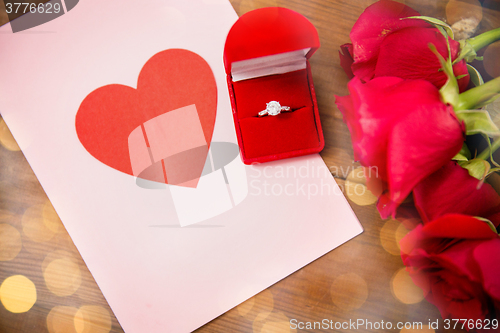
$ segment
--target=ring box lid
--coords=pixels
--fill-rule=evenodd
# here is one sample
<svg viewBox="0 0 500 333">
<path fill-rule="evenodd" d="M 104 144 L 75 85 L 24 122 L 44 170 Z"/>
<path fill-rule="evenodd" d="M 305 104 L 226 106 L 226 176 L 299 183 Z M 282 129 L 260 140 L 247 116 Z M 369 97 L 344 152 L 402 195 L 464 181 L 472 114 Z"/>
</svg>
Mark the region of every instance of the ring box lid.
<svg viewBox="0 0 500 333">
<path fill-rule="evenodd" d="M 226 41 L 224 53 L 224 62 L 226 73 L 231 75 L 232 65 L 234 62 L 294 51 L 301 50 L 309 50 L 305 56 L 307 59 L 320 47 L 319 37 L 316 29 L 313 24 L 302 15 L 290 9 L 278 7 L 268 7 L 251 11 L 241 16 L 231 29 L 228 34 Z"/>
</svg>

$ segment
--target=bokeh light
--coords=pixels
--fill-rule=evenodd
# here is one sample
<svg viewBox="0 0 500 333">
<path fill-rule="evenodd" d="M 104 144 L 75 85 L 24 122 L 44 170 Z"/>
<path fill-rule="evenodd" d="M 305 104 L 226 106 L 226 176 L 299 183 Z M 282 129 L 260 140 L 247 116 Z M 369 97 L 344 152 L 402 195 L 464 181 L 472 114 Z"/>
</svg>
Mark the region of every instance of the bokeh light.
<svg viewBox="0 0 500 333">
<path fill-rule="evenodd" d="M 81 306 L 78 310 L 74 318 L 74 325 L 77 333 L 108 333 L 111 329 L 112 326 L 111 319 L 109 312 L 104 308 L 100 306 Z"/>
<path fill-rule="evenodd" d="M 46 202 L 48 203 L 35 205 L 27 209 L 23 215 L 22 220 L 23 233 L 33 241 L 41 243 L 51 240 L 56 233 L 60 230 L 59 228 L 60 221 L 56 214 L 51 214 L 52 207 L 49 201 Z M 53 220 L 56 216 L 58 220 Z"/>
<path fill-rule="evenodd" d="M 22 248 L 22 244 L 21 235 L 17 229 L 9 224 L 4 223 L 0 223 L 0 261 L 8 261 L 14 259 L 18 255 Z"/>
<path fill-rule="evenodd" d="M 75 259 L 73 259 L 69 253 L 62 251 L 59 251 L 48 254 L 42 263 L 42 269 L 43 275 L 47 288 L 53 293 L 58 296 L 69 296 L 77 291 L 81 284 L 81 272 L 78 264 Z"/>
<path fill-rule="evenodd" d="M 49 264 L 43 274 L 48 289 L 58 296 L 68 296 L 73 294 L 79 287 L 81 283 L 81 276 L 79 268 L 73 261 L 66 259 L 56 259 Z"/>
<path fill-rule="evenodd" d="M 287 333 L 296 332 L 296 329 L 292 329 L 290 326 L 290 319 L 284 313 L 280 312 L 273 312 L 263 321 L 254 321 L 252 328 L 254 333 Z"/>
<path fill-rule="evenodd" d="M 47 317 L 47 328 L 50 333 L 76 333 L 76 327 L 75 329 L 74 319 L 78 309 L 74 307 L 64 306 L 56 306 L 50 311 Z"/>
<path fill-rule="evenodd" d="M 425 296 L 422 290 L 417 286 L 413 282 L 411 278 L 405 268 L 403 268 L 396 272 L 391 281 L 391 289 L 395 297 L 401 302 L 405 304 L 413 304 L 421 302 Z"/>
<path fill-rule="evenodd" d="M 46 227 L 55 233 L 56 233 L 60 232 L 62 228 L 63 230 L 63 225 L 60 219 L 52 205 L 50 201 L 46 201 L 46 202 L 43 207 L 42 211 L 42 215 L 43 221 Z"/>
<path fill-rule="evenodd" d="M 346 179 L 345 186 L 345 192 L 348 198 L 352 201 L 358 205 L 363 206 L 374 204 L 379 199 L 366 187 L 366 180 L 364 171 L 364 167 L 360 167 L 355 169 L 350 172 Z"/>
<path fill-rule="evenodd" d="M 400 223 L 395 233 L 396 243 L 399 249 L 400 245 L 400 242 L 409 232 L 408 228 L 407 230 L 405 226 L 405 225 Z"/>
<path fill-rule="evenodd" d="M 479 0 L 450 0 L 446 6 L 446 21 L 451 25 L 455 35 L 455 39 L 458 40 L 471 37 L 476 30 L 483 17 L 483 10 Z"/>
<path fill-rule="evenodd" d="M 0 286 L 0 301 L 7 310 L 13 313 L 23 313 L 29 311 L 35 303 L 37 299 L 37 292 L 34 283 L 26 277 L 22 275 L 16 275 L 7 278 Z"/>
<path fill-rule="evenodd" d="M 361 307 L 365 302 L 368 296 L 368 285 L 364 279 L 355 273 L 349 273 L 337 277 L 333 283 L 330 290 L 333 303 L 340 309 L 344 311 L 350 311 Z"/>
<path fill-rule="evenodd" d="M 266 319 L 273 310 L 274 306 L 274 298 L 271 291 L 266 289 L 260 293 L 249 299 L 236 307 L 238 314 L 243 317 L 251 321 L 260 321 Z"/>
<path fill-rule="evenodd" d="M 398 229 L 402 224 L 396 220 L 390 219 L 384 225 L 381 229 L 380 234 L 380 239 L 382 247 L 389 253 L 395 255 L 400 255 L 400 250 L 399 245 L 396 238 L 396 233 Z"/>
<path fill-rule="evenodd" d="M 483 63 L 485 71 L 492 77 L 500 77 L 500 63 L 499 59 L 500 51 L 500 41 L 496 42 L 491 44 L 485 49 L 483 56 Z"/>
</svg>

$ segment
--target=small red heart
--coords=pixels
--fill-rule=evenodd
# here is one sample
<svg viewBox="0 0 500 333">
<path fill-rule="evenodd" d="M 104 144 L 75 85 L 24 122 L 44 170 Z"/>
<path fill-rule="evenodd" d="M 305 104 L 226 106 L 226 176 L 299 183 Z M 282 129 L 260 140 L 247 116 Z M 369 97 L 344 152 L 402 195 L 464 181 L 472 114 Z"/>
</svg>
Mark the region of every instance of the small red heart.
<svg viewBox="0 0 500 333">
<path fill-rule="evenodd" d="M 78 137 L 81 143 L 90 154 L 103 163 L 115 169 L 134 176 L 131 160 L 129 137 L 133 131 L 137 134 L 142 127 L 152 164 L 160 167 L 165 177 L 158 178 L 158 172 L 145 172 L 139 176 L 144 179 L 172 184 L 195 187 L 203 169 L 213 133 L 217 108 L 217 88 L 213 73 L 207 62 L 197 54 L 183 49 L 169 49 L 156 54 L 146 62 L 139 75 L 137 89 L 122 85 L 114 84 L 101 87 L 90 93 L 82 102 L 77 113 L 75 124 Z M 192 119 L 193 111 L 198 125 L 198 143 L 204 139 L 203 146 L 192 146 L 195 158 L 184 155 L 169 156 L 169 162 L 165 159 L 153 161 L 154 150 L 161 151 L 175 151 L 177 146 L 186 142 L 194 142 L 189 136 L 193 136 Z M 155 147 L 150 147 L 148 140 L 148 124 L 153 125 L 160 123 L 155 132 Z M 161 143 L 162 133 L 158 133 L 158 128 L 163 131 L 176 130 L 163 134 L 167 142 Z M 187 174 L 195 176 L 185 180 L 186 168 L 192 170 Z M 190 117 L 190 121 L 184 121 L 182 112 L 186 112 L 186 117 Z M 166 145 L 166 149 L 158 147 L 158 143 Z M 165 122 L 171 122 L 165 128 Z M 168 174 L 176 175 L 170 178 Z"/>
</svg>

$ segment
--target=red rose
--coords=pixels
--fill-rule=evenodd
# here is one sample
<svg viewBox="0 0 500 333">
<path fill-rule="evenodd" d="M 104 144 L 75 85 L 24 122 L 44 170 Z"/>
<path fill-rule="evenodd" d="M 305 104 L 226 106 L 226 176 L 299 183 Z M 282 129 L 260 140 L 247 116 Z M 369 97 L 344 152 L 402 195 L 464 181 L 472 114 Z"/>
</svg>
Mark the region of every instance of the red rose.
<svg viewBox="0 0 500 333">
<path fill-rule="evenodd" d="M 441 65 L 435 54 L 429 48 L 429 43 L 435 45 L 439 53 L 446 59 L 449 55 L 446 40 L 439 30 L 423 20 L 413 19 L 401 19 L 412 16 L 419 16 L 420 14 L 409 7 L 398 2 L 386 0 L 381 0 L 366 8 L 360 16 L 351 31 L 350 36 L 352 43 L 352 49 L 346 44 L 340 53 L 342 66 L 345 70 L 350 56 L 353 60 L 351 67 L 352 73 L 363 81 L 367 81 L 375 77 L 386 76 L 394 76 L 406 79 L 424 79 L 429 81 L 439 88 L 446 82 L 447 78 L 445 73 L 441 70 Z M 455 76 L 467 75 L 458 80 L 460 91 L 465 91 L 469 82 L 469 76 L 465 60 L 461 60 L 453 66 Z M 452 61 L 456 59 L 460 50 L 459 42 L 447 38 L 450 45 Z M 345 72 L 350 76 L 350 69 Z"/>
<path fill-rule="evenodd" d="M 393 77 L 379 77 L 364 84 L 355 76 L 348 85 L 351 96 L 338 97 L 336 102 L 350 130 L 355 159 L 372 171 L 368 178 L 369 188 L 377 180 L 382 180 L 385 190 L 379 200 L 378 208 L 383 218 L 393 215 L 399 205 L 419 182 L 443 166 L 460 151 L 464 140 L 463 134 L 464 128 L 454 114 L 452 107 L 443 103 L 437 88 L 426 80 L 405 80 Z"/>
<path fill-rule="evenodd" d="M 500 225 L 500 195 L 487 183 L 480 184 L 479 180 L 469 175 L 468 171 L 460 166 L 455 161 L 450 161 L 437 171 L 417 184 L 413 190 L 413 200 L 406 201 L 398 207 L 395 218 L 399 221 L 404 224 L 407 229 L 413 229 L 419 224 L 429 222 L 447 214 L 460 214 L 483 217 L 489 220 L 497 227 Z"/>
<path fill-rule="evenodd" d="M 500 225 L 500 197 L 493 188 L 489 184 L 485 183 L 478 189 L 479 180 L 469 175 L 468 171 L 452 161 L 451 161 L 434 173 L 419 183 L 413 190 L 414 203 L 424 223 L 434 220 L 441 216 L 451 213 L 455 213 L 482 217 L 488 219 L 497 227 Z"/>
<path fill-rule="evenodd" d="M 419 225 L 401 240 L 402 259 L 414 283 L 424 290 L 427 300 L 438 307 L 444 319 L 471 319 L 475 321 L 497 316 L 500 309 L 500 270 L 498 264 L 500 260 L 500 238 L 486 223 L 470 216 L 455 214 L 449 214 L 423 225 Z"/>
</svg>

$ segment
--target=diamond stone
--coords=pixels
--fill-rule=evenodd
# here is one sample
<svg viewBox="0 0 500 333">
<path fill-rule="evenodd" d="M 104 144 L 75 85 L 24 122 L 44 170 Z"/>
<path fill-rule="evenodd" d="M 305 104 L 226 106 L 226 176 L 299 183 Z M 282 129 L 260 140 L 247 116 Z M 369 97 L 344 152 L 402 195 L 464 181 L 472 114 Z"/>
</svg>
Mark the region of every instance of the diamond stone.
<svg viewBox="0 0 500 333">
<path fill-rule="evenodd" d="M 281 111 L 281 106 L 279 102 L 275 101 L 270 101 L 272 102 L 267 103 L 267 107 L 266 109 L 269 115 L 274 116 L 278 115 Z"/>
</svg>

